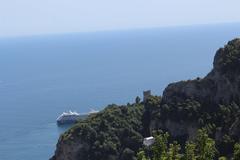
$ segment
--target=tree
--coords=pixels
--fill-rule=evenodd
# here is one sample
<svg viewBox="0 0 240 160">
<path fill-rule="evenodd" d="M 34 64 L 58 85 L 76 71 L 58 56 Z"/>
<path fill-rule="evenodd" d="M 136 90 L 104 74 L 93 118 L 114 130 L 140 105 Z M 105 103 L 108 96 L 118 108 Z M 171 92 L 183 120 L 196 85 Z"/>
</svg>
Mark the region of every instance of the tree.
<svg viewBox="0 0 240 160">
<path fill-rule="evenodd" d="M 153 96 L 149 96 L 144 103 L 144 112 L 142 118 L 143 132 L 143 136 L 146 137 L 150 136 L 150 128 L 149 128 L 152 117 L 152 115 L 153 111 L 160 108 L 161 97 Z"/>
<path fill-rule="evenodd" d="M 179 152 L 181 149 L 180 145 L 175 141 L 174 143 L 169 145 L 169 147 L 167 155 L 167 160 L 180 160 L 182 156 Z"/>
<path fill-rule="evenodd" d="M 181 151 L 181 146 L 175 140 L 173 143 L 169 143 L 168 138 L 169 140 L 169 134 L 167 133 L 156 135 L 154 144 L 148 148 L 137 153 L 138 160 L 217 160 L 215 159 L 222 160 L 226 160 L 231 158 L 229 157 L 222 156 L 217 158 L 216 153 L 218 152 L 215 146 L 215 141 L 209 137 L 206 130 L 204 129 L 199 129 L 195 141 L 191 142 L 187 142 L 185 145 L 185 151 L 183 154 Z M 240 160 L 240 143 L 236 143 L 234 146 L 234 151 L 233 156 L 230 160 Z M 150 153 L 147 159 L 146 153 Z"/>
<path fill-rule="evenodd" d="M 200 160 L 213 160 L 215 158 L 216 150 L 215 145 L 215 141 L 213 139 L 209 138 L 206 130 L 205 129 L 202 129 L 198 130 L 196 141 L 197 152 L 198 154 L 197 159 Z"/>
<path fill-rule="evenodd" d="M 137 160 L 149 160 L 146 156 L 144 151 L 140 151 L 137 155 Z"/>
<path fill-rule="evenodd" d="M 188 142 L 185 146 L 185 153 L 184 160 L 196 160 L 195 152 L 196 150 L 196 145 L 194 143 Z"/>
<path fill-rule="evenodd" d="M 153 160 L 162 160 L 167 158 L 168 144 L 168 142 L 169 134 L 167 133 L 163 134 L 161 134 L 157 136 L 156 135 L 155 142 L 152 147 L 153 155 Z"/>
<path fill-rule="evenodd" d="M 122 154 L 121 159 L 122 160 L 136 160 L 135 153 L 134 151 L 128 148 L 127 148 L 125 149 L 124 150 Z"/>
<path fill-rule="evenodd" d="M 135 100 L 135 103 L 138 104 L 141 102 L 141 99 L 138 95 Z"/>
<path fill-rule="evenodd" d="M 236 160 L 240 160 L 240 144 L 238 143 L 237 142 L 234 146 L 234 150 L 233 159 Z"/>
</svg>

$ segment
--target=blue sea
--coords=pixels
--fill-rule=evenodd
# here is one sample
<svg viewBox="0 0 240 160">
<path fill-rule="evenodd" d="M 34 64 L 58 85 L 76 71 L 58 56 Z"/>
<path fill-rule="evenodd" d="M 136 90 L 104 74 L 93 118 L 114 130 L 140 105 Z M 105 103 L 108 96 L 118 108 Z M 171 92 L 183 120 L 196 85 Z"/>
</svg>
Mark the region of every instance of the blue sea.
<svg viewBox="0 0 240 160">
<path fill-rule="evenodd" d="M 142 96 L 142 91 L 150 89 L 154 94 L 161 95 L 163 90 L 169 83 L 184 80 L 192 79 L 206 75 L 212 68 L 212 64 L 215 52 L 218 48 L 223 46 L 227 41 L 240 36 L 240 24 L 220 24 L 216 25 L 205 25 L 146 29 L 102 32 L 88 33 L 82 33 L 25 37 L 5 38 L 0 38 L 0 160 L 47 160 L 53 155 L 59 135 L 64 132 L 65 128 L 59 128 L 56 124 L 56 117 L 64 111 L 72 110 L 83 113 L 89 112 L 91 109 L 100 110 L 104 108 L 107 104 L 123 104 L 134 102 L 135 96 Z"/>
</svg>

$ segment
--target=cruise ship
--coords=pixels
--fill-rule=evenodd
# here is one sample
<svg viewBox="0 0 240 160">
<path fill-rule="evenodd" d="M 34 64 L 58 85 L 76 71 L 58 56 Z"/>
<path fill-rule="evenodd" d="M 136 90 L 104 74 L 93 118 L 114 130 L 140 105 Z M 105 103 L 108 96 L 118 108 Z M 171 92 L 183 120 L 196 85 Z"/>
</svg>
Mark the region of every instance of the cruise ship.
<svg viewBox="0 0 240 160">
<path fill-rule="evenodd" d="M 57 119 L 57 124 L 59 125 L 70 124 L 75 123 L 82 119 L 86 118 L 88 115 L 93 114 L 99 112 L 95 110 L 91 110 L 89 113 L 81 114 L 80 114 L 74 111 L 73 113 L 71 110 L 68 112 L 63 112 Z"/>
</svg>

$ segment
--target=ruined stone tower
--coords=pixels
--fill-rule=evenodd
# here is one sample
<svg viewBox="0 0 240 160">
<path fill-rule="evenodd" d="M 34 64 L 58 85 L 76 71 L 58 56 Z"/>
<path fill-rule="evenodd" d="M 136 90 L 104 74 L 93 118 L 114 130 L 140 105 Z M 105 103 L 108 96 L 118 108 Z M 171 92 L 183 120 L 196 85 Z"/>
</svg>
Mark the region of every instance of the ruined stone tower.
<svg viewBox="0 0 240 160">
<path fill-rule="evenodd" d="M 146 90 L 148 91 L 143 91 L 143 101 L 145 102 L 148 97 L 151 96 L 151 90 Z"/>
</svg>

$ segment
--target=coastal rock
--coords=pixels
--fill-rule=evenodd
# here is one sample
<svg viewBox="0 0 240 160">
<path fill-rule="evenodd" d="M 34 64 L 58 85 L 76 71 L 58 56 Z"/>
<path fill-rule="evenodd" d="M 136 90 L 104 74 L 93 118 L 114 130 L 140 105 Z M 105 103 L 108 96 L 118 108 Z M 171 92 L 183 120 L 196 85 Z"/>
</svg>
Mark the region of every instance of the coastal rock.
<svg viewBox="0 0 240 160">
<path fill-rule="evenodd" d="M 59 140 L 57 145 L 57 149 L 54 156 L 49 160 L 74 160 L 78 159 L 82 155 L 84 155 L 83 151 L 85 151 L 89 149 L 89 145 L 86 143 L 85 143 L 79 139 L 72 139 L 71 141 L 69 140 L 65 140 L 63 135 L 62 135 Z"/>
</svg>

